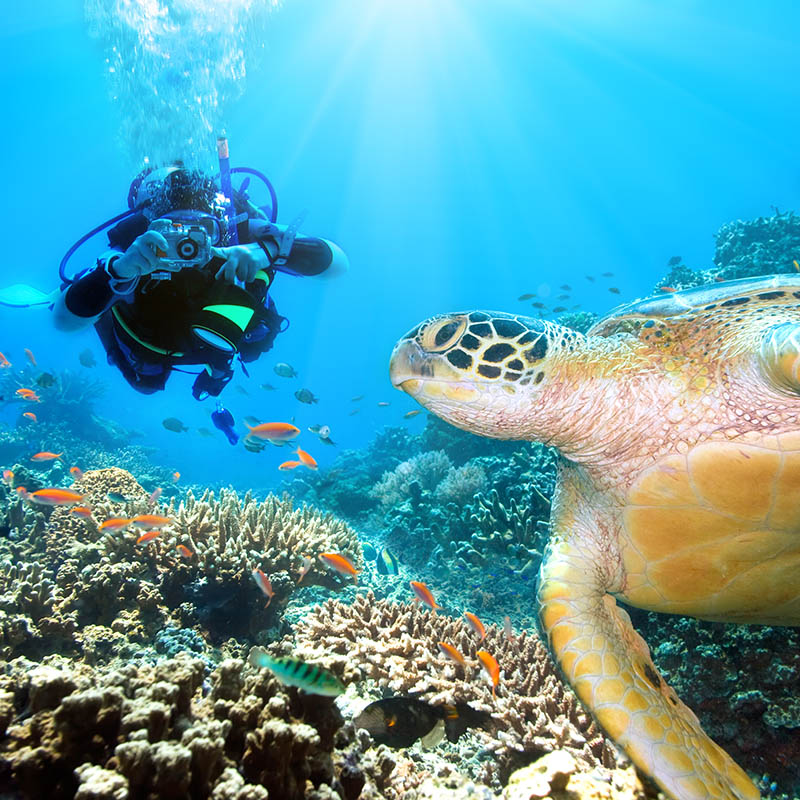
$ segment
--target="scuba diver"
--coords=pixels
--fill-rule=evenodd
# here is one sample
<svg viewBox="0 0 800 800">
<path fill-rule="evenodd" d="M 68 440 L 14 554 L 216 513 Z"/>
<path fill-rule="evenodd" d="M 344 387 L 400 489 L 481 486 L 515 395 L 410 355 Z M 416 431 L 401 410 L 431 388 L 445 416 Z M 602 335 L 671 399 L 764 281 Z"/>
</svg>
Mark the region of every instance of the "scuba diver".
<svg viewBox="0 0 800 800">
<path fill-rule="evenodd" d="M 229 167 L 226 140 L 219 139 L 220 174 L 216 179 L 178 164 L 143 172 L 133 180 L 128 197 L 128 210 L 87 233 L 65 255 L 60 268 L 62 287 L 53 307 L 55 323 L 60 330 L 74 330 L 93 323 L 109 358 L 133 388 L 147 395 L 163 389 L 172 371 L 184 371 L 183 366 L 202 365 L 191 390 L 196 400 L 218 395 L 233 376 L 234 361 L 251 362 L 272 347 L 275 337 L 288 326 L 288 320 L 279 314 L 269 292 L 277 271 L 294 276 L 335 276 L 347 270 L 347 259 L 341 248 L 329 241 L 297 234 L 297 222 L 289 226 L 276 225 L 277 201 L 271 183 L 255 169 Z M 110 249 L 98 258 L 96 264 L 71 278 L 66 275 L 66 263 L 80 245 L 110 225 L 108 236 Z M 272 202 L 260 208 L 250 200 L 246 190 L 252 175 L 266 183 Z M 219 421 L 232 431 L 233 419 L 218 403 Z M 247 174 L 238 192 L 231 187 L 231 173 Z"/>
</svg>

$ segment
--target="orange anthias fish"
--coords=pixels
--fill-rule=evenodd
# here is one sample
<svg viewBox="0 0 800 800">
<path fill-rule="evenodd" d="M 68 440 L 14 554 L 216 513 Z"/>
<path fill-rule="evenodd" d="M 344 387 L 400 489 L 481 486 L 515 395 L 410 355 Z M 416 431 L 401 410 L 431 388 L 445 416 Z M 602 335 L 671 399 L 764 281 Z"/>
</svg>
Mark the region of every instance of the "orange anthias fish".
<svg viewBox="0 0 800 800">
<path fill-rule="evenodd" d="M 319 559 L 325 564 L 331 567 L 341 574 L 354 576 L 354 583 L 357 583 L 358 570 L 356 570 L 354 566 L 348 558 L 340 554 L 332 553 L 319 553 Z"/>
<path fill-rule="evenodd" d="M 677 291 L 677 289 L 673 287 L 669 286 L 661 286 L 663 287 L 659 287 L 659 291 L 666 293 L 673 293 Z"/>
<path fill-rule="evenodd" d="M 83 495 L 67 490 L 56 488 L 47 488 L 34 491 L 27 495 L 27 499 L 43 505 L 69 505 L 77 503 L 83 499 Z"/>
<path fill-rule="evenodd" d="M 175 471 L 172 476 L 173 482 L 177 482 L 180 479 L 181 475 L 179 471 Z"/>
<path fill-rule="evenodd" d="M 141 514 L 132 518 L 132 524 L 137 527 L 146 528 L 162 528 L 171 525 L 174 521 L 172 518 L 164 516 L 152 514 Z"/>
<path fill-rule="evenodd" d="M 152 506 L 156 504 L 161 495 L 163 490 L 159 487 L 154 490 L 151 494 L 148 499 L 148 505 Z"/>
<path fill-rule="evenodd" d="M 491 654 L 484 650 L 479 650 L 476 654 L 481 663 L 481 667 L 486 675 L 492 683 L 492 691 L 493 697 L 497 697 L 495 691 L 499 681 L 499 666 L 497 661 Z"/>
<path fill-rule="evenodd" d="M 24 347 L 24 352 L 26 356 L 30 362 L 33 366 L 38 366 L 34 355 L 30 349 Z"/>
<path fill-rule="evenodd" d="M 3 480 L 8 486 L 13 488 L 14 480 L 14 472 L 9 469 L 3 469 L 2 476 Z"/>
<path fill-rule="evenodd" d="M 415 594 L 417 599 L 426 605 L 434 611 L 442 608 L 436 602 L 434 596 L 428 588 L 425 583 L 411 580 L 410 585 Z"/>
<path fill-rule="evenodd" d="M 24 486 L 18 486 L 15 490 L 19 497 L 24 500 L 29 498 L 29 494 L 27 490 Z"/>
<path fill-rule="evenodd" d="M 303 465 L 312 470 L 317 470 L 318 466 L 316 460 L 308 453 L 302 449 L 298 447 L 295 451 Z"/>
<path fill-rule="evenodd" d="M 69 471 L 75 481 L 80 481 L 83 477 L 84 473 L 80 468 L 76 466 L 72 466 Z"/>
<path fill-rule="evenodd" d="M 99 527 L 99 530 L 114 531 L 123 529 L 131 525 L 133 519 L 127 518 L 109 518 L 102 522 Z"/>
<path fill-rule="evenodd" d="M 453 646 L 445 642 L 438 642 L 438 648 L 445 656 L 455 663 L 463 667 L 465 666 L 465 660 L 463 655 Z"/>
<path fill-rule="evenodd" d="M 15 390 L 15 394 L 21 397 L 33 396 L 37 395 L 35 391 L 31 389 L 25 387 Z"/>
<path fill-rule="evenodd" d="M 405 419 L 412 418 L 416 416 L 421 413 L 421 409 L 413 409 L 413 410 L 406 412 L 403 416 Z"/>
<path fill-rule="evenodd" d="M 29 394 L 31 395 L 27 395 L 23 396 L 23 400 L 30 402 L 41 402 L 41 401 L 40 397 L 36 394 Z"/>
<path fill-rule="evenodd" d="M 253 437 L 264 440 L 275 441 L 288 441 L 296 437 L 300 432 L 299 428 L 289 423 L 279 422 L 269 422 L 260 424 L 253 427 L 246 425 L 250 432 L 246 435 L 245 440 Z"/>
<path fill-rule="evenodd" d="M 2 352 L 0 352 L 0 369 L 6 368 L 10 368 L 11 364 Z"/>
<path fill-rule="evenodd" d="M 87 506 L 77 506 L 70 509 L 70 513 L 75 516 L 80 518 L 87 519 L 92 519 L 92 513 L 91 509 Z"/>
<path fill-rule="evenodd" d="M 30 492 L 27 496 L 27 499 L 45 506 L 70 506 L 83 500 L 83 495 L 76 492 L 71 492 L 67 489 L 38 489 L 34 492 Z"/>
<path fill-rule="evenodd" d="M 282 471 L 287 471 L 292 470 L 302 465 L 302 462 L 297 460 L 289 460 L 281 463 L 277 468 Z"/>
<path fill-rule="evenodd" d="M 192 551 L 186 546 L 182 544 L 177 544 L 176 548 L 182 557 L 188 559 L 192 557 L 193 555 Z"/>
<path fill-rule="evenodd" d="M 511 621 L 510 616 L 506 615 L 503 620 L 504 626 L 504 635 L 508 640 L 513 642 L 515 637 L 514 636 L 513 629 Z"/>
<path fill-rule="evenodd" d="M 33 455 L 30 460 L 37 462 L 44 462 L 62 458 L 63 453 L 55 453 L 47 451 L 43 451 Z"/>
<path fill-rule="evenodd" d="M 466 617 L 469 627 L 479 636 L 481 641 L 486 637 L 486 631 L 484 626 L 480 619 L 474 614 L 470 612 L 465 612 L 464 615 Z"/>
<path fill-rule="evenodd" d="M 22 416 L 31 420 L 34 422 L 38 422 L 37 415 L 32 412 L 23 412 Z"/>
<path fill-rule="evenodd" d="M 254 580 L 261 591 L 268 599 L 265 607 L 268 607 L 275 594 L 270 581 L 267 575 L 259 568 L 253 570 L 252 575 Z"/>
<path fill-rule="evenodd" d="M 145 544 L 154 540 L 160 535 L 161 531 L 157 529 L 146 532 L 137 538 L 136 543 L 137 545 L 141 544 Z"/>
</svg>

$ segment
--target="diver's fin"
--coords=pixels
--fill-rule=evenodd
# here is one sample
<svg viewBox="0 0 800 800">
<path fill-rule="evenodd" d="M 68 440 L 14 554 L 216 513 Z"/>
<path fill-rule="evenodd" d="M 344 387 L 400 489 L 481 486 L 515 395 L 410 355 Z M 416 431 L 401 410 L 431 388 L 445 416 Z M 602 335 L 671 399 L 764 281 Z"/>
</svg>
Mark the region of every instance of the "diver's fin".
<svg viewBox="0 0 800 800">
<path fill-rule="evenodd" d="M 22 308 L 38 306 L 45 306 L 54 302 L 57 298 L 59 294 L 59 289 L 46 293 L 28 285 L 22 284 L 15 284 L 0 290 L 0 305 L 9 307 Z"/>
</svg>

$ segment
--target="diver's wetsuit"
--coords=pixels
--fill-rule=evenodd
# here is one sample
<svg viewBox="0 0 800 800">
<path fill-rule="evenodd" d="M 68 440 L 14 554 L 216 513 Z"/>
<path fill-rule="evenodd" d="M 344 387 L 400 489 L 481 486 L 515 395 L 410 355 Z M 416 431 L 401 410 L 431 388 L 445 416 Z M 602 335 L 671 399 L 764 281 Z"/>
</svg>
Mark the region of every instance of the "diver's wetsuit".
<svg viewBox="0 0 800 800">
<path fill-rule="evenodd" d="M 147 394 L 163 389 L 173 368 L 180 365 L 206 365 L 195 383 L 195 395 L 218 395 L 233 375 L 232 363 L 236 353 L 210 346 L 192 333 L 192 322 L 202 318 L 215 294 L 225 296 L 219 301 L 240 303 L 250 317 L 237 344 L 241 361 L 252 361 L 271 348 L 277 334 L 285 329 L 286 319 L 278 313 L 268 293 L 274 274 L 273 269 L 260 273 L 263 279 L 247 285 L 244 289 L 214 279 L 214 275 L 223 262 L 217 258 L 202 268 L 188 268 L 172 274 L 169 280 L 159 280 L 143 276 L 127 293 L 114 291 L 110 277 L 105 269 L 106 259 L 100 259 L 95 267 L 82 273 L 66 290 L 65 303 L 68 310 L 79 318 L 101 315 L 95 325 L 110 362 L 117 366 L 130 385 L 138 391 Z M 122 254 L 149 226 L 145 215 L 137 214 L 124 220 L 109 231 L 109 242 L 114 251 Z M 327 263 L 319 270 L 319 261 L 313 261 L 304 272 L 302 263 L 277 268 L 292 274 L 315 274 L 327 268 Z"/>
</svg>

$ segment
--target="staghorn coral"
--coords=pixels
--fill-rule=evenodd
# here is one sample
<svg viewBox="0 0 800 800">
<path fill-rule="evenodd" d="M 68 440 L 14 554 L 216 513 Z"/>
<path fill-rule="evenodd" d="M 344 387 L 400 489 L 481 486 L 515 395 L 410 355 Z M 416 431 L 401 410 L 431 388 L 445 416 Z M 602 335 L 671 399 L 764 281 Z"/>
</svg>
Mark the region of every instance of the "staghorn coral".
<svg viewBox="0 0 800 800">
<path fill-rule="evenodd" d="M 386 758 L 363 761 L 352 726 L 346 727 L 332 699 L 302 695 L 280 684 L 269 672 L 253 670 L 237 659 L 224 660 L 206 679 L 204 662 L 183 656 L 154 665 L 93 668 L 58 659 L 50 666 L 29 670 L 30 662 L 12 662 L 6 675 L 0 676 L 0 719 L 3 737 L 0 746 L 0 784 L 23 798 L 59 800 L 76 797 L 209 798 L 216 800 L 266 800 L 267 796 L 293 800 L 317 796 L 355 800 L 363 788 L 373 797 L 380 797 L 378 786 L 387 779 Z M 96 794 L 102 786 L 115 793 Z M 374 780 L 367 772 L 376 769 Z"/>
<path fill-rule="evenodd" d="M 560 681 L 548 653 L 536 634 L 524 633 L 510 641 L 496 626 L 488 626 L 485 640 L 481 643 L 462 620 L 436 615 L 411 604 L 398 604 L 376 600 L 372 593 L 358 596 L 351 607 L 331 599 L 297 624 L 297 649 L 304 657 L 323 664 L 348 682 L 367 677 L 395 693 L 419 693 L 434 704 L 468 702 L 475 708 L 491 711 L 497 730 L 485 744 L 494 754 L 502 777 L 508 774 L 511 768 L 553 749 L 564 748 L 587 768 L 598 766 L 613 767 L 618 754 L 581 706 L 571 690 Z M 482 677 L 475 654 L 481 647 L 495 655 L 503 672 L 496 699 Z M 467 659 L 466 670 L 440 654 L 437 644 L 441 640 L 454 645 Z"/>
<path fill-rule="evenodd" d="M 256 565 L 272 572 L 298 573 L 304 554 L 314 555 L 314 562 L 302 582 L 337 587 L 342 583 L 320 564 L 316 557 L 320 552 L 335 552 L 347 556 L 359 570 L 364 564 L 357 532 L 331 514 L 323 514 L 308 506 L 295 509 L 288 495 L 281 498 L 271 495 L 259 503 L 249 493 L 242 499 L 233 491 L 223 489 L 217 501 L 209 490 L 196 500 L 190 491 L 176 509 L 174 503 L 169 510 L 174 514 L 176 535 L 195 552 L 199 565 L 208 581 L 248 578 Z"/>
</svg>

